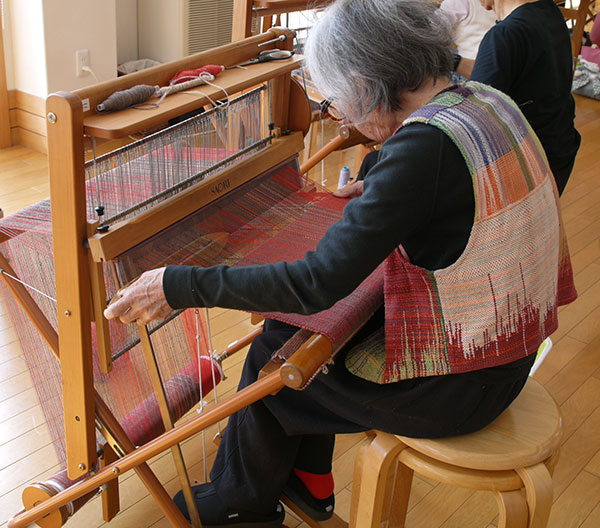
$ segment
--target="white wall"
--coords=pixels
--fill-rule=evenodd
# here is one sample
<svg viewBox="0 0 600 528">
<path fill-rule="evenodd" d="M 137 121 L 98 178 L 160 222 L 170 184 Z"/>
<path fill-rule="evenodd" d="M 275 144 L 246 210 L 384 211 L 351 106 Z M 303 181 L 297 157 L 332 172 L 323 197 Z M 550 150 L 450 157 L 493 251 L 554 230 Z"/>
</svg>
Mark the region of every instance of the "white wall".
<svg viewBox="0 0 600 528">
<path fill-rule="evenodd" d="M 43 0 L 46 53 L 46 63 L 48 75 L 48 93 L 60 90 L 73 90 L 95 83 L 92 74 L 77 78 L 75 54 L 78 49 L 89 49 L 90 65 L 99 82 L 116 77 L 117 61 L 116 36 L 116 0 Z"/>
<path fill-rule="evenodd" d="M 48 92 L 48 86 L 46 77 L 45 42 L 42 0 L 4 0 L 4 5 L 6 18 L 5 25 L 5 49 L 7 76 L 7 86 L 9 90 L 16 89 L 36 96 L 45 98 Z"/>
<path fill-rule="evenodd" d="M 138 12 L 137 8 L 138 0 L 117 0 L 116 5 L 117 54 L 117 61 L 120 65 L 125 62 L 138 59 Z"/>
<path fill-rule="evenodd" d="M 116 77 L 117 61 L 116 0 L 3 0 L 7 19 L 5 23 L 5 48 L 8 89 L 20 91 L 43 98 L 52 92 L 60 90 L 70 91 L 95 83 L 94 77 L 90 74 L 82 77 L 76 77 L 75 52 L 79 49 L 88 49 L 90 53 L 90 66 L 100 82 Z"/>
</svg>

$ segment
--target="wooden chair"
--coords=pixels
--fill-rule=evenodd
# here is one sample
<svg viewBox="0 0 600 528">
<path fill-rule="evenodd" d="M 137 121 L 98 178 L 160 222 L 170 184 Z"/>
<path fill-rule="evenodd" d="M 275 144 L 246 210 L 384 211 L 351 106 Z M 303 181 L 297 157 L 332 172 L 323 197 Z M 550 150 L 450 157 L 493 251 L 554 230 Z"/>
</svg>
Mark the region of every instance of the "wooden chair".
<svg viewBox="0 0 600 528">
<path fill-rule="evenodd" d="M 594 19 L 595 15 L 593 8 L 596 0 L 580 0 L 579 6 L 577 8 L 571 7 L 566 7 L 562 4 L 566 2 L 557 2 L 560 6 L 561 11 L 567 21 L 572 21 L 572 32 L 571 36 L 572 46 L 572 54 L 575 59 L 580 55 L 585 26 Z"/>
<path fill-rule="evenodd" d="M 233 12 L 232 41 L 236 41 L 251 36 L 253 28 L 253 17 L 257 22 L 254 28 L 259 32 L 265 32 L 273 26 L 281 24 L 281 15 L 287 13 L 320 8 L 324 7 L 329 4 L 333 0 L 233 0 Z"/>
<path fill-rule="evenodd" d="M 417 439 L 376 432 L 361 448 L 356 461 L 353 488 L 350 527 L 373 528 L 382 526 L 404 527 L 413 473 L 418 473 L 439 482 L 477 490 L 494 491 L 500 511 L 499 528 L 542 528 L 546 526 L 551 509 L 553 494 L 552 472 L 557 461 L 562 433 L 562 420 L 559 408 L 545 389 L 531 377 L 522 392 L 506 411 L 489 426 L 478 432 L 461 436 L 439 439 Z"/>
</svg>

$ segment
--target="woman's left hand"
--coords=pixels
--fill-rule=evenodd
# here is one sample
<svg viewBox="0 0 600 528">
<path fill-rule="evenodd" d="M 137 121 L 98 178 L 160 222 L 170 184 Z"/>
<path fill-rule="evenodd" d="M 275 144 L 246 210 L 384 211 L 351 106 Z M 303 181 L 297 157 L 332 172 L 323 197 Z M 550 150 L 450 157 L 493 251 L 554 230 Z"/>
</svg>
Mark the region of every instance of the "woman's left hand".
<svg viewBox="0 0 600 528">
<path fill-rule="evenodd" d="M 104 312 L 104 316 L 108 319 L 118 318 L 122 323 L 130 323 L 147 324 L 152 321 L 157 320 L 161 321 L 167 318 L 174 310 L 167 303 L 162 284 L 165 267 L 145 272 L 134 282 L 118 292 L 116 297 Z"/>
</svg>

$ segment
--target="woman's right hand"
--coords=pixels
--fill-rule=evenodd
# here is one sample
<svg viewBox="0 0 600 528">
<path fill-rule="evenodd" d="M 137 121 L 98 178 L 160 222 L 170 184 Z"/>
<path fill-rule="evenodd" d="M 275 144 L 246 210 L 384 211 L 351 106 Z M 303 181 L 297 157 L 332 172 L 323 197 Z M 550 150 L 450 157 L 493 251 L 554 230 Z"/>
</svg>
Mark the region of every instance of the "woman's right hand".
<svg viewBox="0 0 600 528">
<path fill-rule="evenodd" d="M 363 180 L 359 180 L 348 184 L 340 189 L 333 192 L 334 196 L 342 198 L 354 198 L 362 195 L 363 191 Z"/>
</svg>

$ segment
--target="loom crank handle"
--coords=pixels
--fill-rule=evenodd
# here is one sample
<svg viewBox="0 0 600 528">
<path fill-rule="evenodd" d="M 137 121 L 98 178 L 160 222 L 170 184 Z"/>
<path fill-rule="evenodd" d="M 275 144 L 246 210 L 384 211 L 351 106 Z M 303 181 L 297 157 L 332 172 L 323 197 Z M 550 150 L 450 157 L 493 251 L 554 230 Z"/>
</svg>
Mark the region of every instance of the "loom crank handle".
<svg viewBox="0 0 600 528">
<path fill-rule="evenodd" d="M 332 345 L 330 340 L 325 336 L 318 334 L 314 334 L 311 338 L 298 349 L 280 368 L 280 375 L 283 383 L 287 386 L 297 390 L 303 388 L 316 374 L 319 368 L 325 364 L 331 358 L 332 352 Z"/>
</svg>

